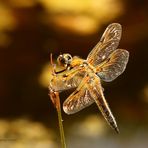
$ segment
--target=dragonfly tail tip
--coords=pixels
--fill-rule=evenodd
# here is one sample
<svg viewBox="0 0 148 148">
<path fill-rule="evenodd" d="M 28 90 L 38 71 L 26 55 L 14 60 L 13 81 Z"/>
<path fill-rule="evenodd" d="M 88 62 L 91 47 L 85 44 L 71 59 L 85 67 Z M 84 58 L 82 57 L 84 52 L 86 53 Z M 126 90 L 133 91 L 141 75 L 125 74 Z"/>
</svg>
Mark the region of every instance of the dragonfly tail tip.
<svg viewBox="0 0 148 148">
<path fill-rule="evenodd" d="M 117 134 L 120 134 L 120 132 L 117 126 L 115 129 L 115 130 Z"/>
</svg>

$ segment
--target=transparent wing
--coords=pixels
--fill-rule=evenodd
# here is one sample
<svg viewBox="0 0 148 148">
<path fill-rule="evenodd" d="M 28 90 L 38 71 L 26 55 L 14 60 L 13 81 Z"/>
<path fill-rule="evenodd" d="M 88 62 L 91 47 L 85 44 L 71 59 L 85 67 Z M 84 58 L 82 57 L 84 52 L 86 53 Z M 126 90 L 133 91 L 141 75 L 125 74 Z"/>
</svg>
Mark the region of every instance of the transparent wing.
<svg viewBox="0 0 148 148">
<path fill-rule="evenodd" d="M 90 94 L 90 91 L 92 90 L 88 90 L 87 85 L 85 85 L 86 81 L 85 83 L 85 78 L 84 78 L 79 86 L 65 101 L 63 105 L 63 109 L 65 112 L 65 113 L 69 114 L 73 114 L 79 111 L 92 104 L 94 101 Z"/>
<path fill-rule="evenodd" d="M 80 83 L 84 76 L 85 72 L 86 71 L 80 71 L 80 69 L 76 67 L 71 70 L 67 70 L 63 72 L 59 73 L 54 76 L 53 77 L 51 80 L 49 84 L 49 88 L 53 89 L 52 90 L 60 92 L 66 90 L 77 87 Z"/>
<path fill-rule="evenodd" d="M 106 60 L 111 53 L 118 47 L 119 42 L 121 38 L 122 29 L 121 25 L 117 23 L 112 23 L 114 24 L 110 24 L 106 29 L 100 40 L 96 46 L 95 46 L 89 54 L 87 58 L 87 61 L 93 65 L 94 66 L 95 66 Z"/>
<path fill-rule="evenodd" d="M 64 111 L 68 114 L 72 114 L 77 112 L 92 104 L 95 101 L 101 112 L 104 117 L 112 128 L 116 130 L 117 133 L 118 131 L 118 130 L 116 122 L 114 117 L 107 103 L 103 94 L 103 91 L 101 86 L 100 79 L 99 79 L 96 74 L 91 73 L 87 80 L 87 77 L 83 78 L 83 79 L 80 84 L 78 88 L 67 98 L 63 105 L 63 107 Z"/>
<path fill-rule="evenodd" d="M 116 49 L 118 50 L 115 50 L 105 62 L 105 64 L 100 67 L 98 65 L 98 69 L 97 67 L 95 68 L 101 71 L 96 74 L 104 81 L 109 82 L 114 80 L 115 79 L 124 72 L 125 69 L 128 62 L 129 56 L 129 52 L 126 50 L 120 49 Z"/>
</svg>

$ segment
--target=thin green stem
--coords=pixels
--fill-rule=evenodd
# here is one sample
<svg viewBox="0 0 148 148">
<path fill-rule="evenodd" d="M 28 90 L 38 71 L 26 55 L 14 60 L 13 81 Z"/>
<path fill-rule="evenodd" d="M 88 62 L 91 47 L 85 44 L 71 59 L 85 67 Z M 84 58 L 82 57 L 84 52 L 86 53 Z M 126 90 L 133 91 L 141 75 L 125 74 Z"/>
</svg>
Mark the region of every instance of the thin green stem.
<svg viewBox="0 0 148 148">
<path fill-rule="evenodd" d="M 58 102 L 59 102 L 59 107 L 57 108 L 57 113 L 58 113 L 59 129 L 60 129 L 61 144 L 62 144 L 62 148 L 66 148 L 65 135 L 64 135 L 63 120 L 62 120 L 62 115 L 61 115 L 61 105 L 60 105 L 60 102 L 59 102 L 60 100 L 58 99 Z M 58 97 L 59 98 L 59 97 Z"/>
<path fill-rule="evenodd" d="M 59 128 L 60 132 L 61 142 L 62 148 L 66 148 L 66 145 L 64 133 L 63 122 L 61 112 L 61 108 L 59 94 L 60 93 L 56 92 L 50 90 L 50 93 L 49 94 L 52 101 L 56 108 L 58 115 Z"/>
</svg>

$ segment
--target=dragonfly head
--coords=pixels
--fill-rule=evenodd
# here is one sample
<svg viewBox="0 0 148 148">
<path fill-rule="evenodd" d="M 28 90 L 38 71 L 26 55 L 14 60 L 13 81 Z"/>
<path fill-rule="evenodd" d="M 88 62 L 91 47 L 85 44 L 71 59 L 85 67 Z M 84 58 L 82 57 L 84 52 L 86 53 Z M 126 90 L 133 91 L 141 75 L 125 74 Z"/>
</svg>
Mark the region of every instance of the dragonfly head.
<svg viewBox="0 0 148 148">
<path fill-rule="evenodd" d="M 58 64 L 62 66 L 66 67 L 71 64 L 72 58 L 73 57 L 69 54 L 68 53 L 60 55 L 59 55 L 57 59 Z"/>
</svg>

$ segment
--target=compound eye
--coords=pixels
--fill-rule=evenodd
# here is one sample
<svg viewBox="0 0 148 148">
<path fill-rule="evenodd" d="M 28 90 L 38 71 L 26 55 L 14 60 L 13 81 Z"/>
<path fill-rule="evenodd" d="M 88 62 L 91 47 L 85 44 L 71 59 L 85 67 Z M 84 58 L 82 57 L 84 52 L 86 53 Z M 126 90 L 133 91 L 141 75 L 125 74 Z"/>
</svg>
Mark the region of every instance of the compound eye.
<svg viewBox="0 0 148 148">
<path fill-rule="evenodd" d="M 62 54 L 64 55 L 59 55 L 59 57 L 57 59 L 58 64 L 62 66 L 66 67 L 70 64 L 72 60 L 72 56 L 69 54 Z"/>
<path fill-rule="evenodd" d="M 69 54 L 67 54 L 67 60 L 70 61 L 72 60 L 72 56 Z"/>
<path fill-rule="evenodd" d="M 64 58 L 61 58 L 60 61 L 61 64 L 65 64 L 66 63 Z"/>
</svg>

